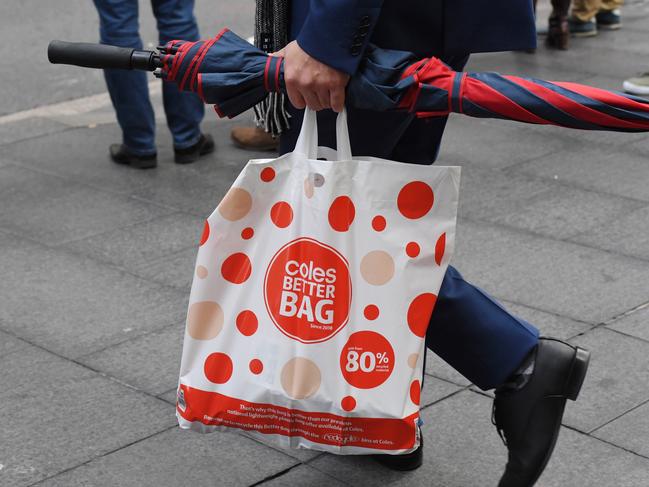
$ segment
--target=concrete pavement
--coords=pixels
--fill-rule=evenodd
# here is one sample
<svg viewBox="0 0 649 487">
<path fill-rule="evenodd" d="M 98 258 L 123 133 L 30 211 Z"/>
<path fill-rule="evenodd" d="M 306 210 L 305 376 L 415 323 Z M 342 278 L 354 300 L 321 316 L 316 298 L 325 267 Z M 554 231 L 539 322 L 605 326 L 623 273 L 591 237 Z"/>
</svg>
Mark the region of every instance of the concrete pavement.
<svg viewBox="0 0 649 487">
<path fill-rule="evenodd" d="M 276 449 L 242 435 L 217 433 L 205 436 L 178 431 L 173 412 L 186 304 L 202 220 L 210 213 L 248 159 L 260 156 L 233 148 L 228 138 L 233 122 L 220 120 L 208 109 L 204 128 L 213 134 L 219 147 L 211 157 L 189 166 L 173 165 L 170 138 L 160 117 L 158 169 L 141 172 L 110 164 L 106 147 L 121 137 L 99 77 L 79 70 L 60 76 L 81 76 L 85 98 L 60 104 L 71 93 L 52 96 L 39 108 L 28 101 L 38 96 L 38 82 L 11 100 L 4 94 L 0 133 L 0 486 L 344 486 L 413 486 L 478 487 L 496 485 L 507 453 L 490 421 L 491 399 L 431 354 L 422 398 L 426 462 L 420 470 L 405 474 L 387 471 L 368 459 Z M 593 350 L 592 365 L 579 401 L 568 405 L 557 449 L 538 486 L 640 487 L 649 485 L 649 135 L 584 132 L 454 116 L 446 134 L 440 162 L 464 166 L 455 263 L 468 279 L 487 289 L 520 316 L 538 325 L 545 334 L 562 338 Z M 574 42 L 568 52 L 504 53 L 474 56 L 469 68 L 576 81 L 617 90 L 624 78 L 649 67 L 649 1 L 637 0 L 627 3 L 622 30 Z"/>
</svg>

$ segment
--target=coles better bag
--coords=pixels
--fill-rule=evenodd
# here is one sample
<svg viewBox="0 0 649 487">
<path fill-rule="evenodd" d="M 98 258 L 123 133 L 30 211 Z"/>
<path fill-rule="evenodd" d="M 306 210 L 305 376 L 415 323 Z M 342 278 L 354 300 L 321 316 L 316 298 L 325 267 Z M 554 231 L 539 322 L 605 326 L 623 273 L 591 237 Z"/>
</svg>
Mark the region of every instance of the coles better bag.
<svg viewBox="0 0 649 487">
<path fill-rule="evenodd" d="M 458 167 L 425 166 L 352 156 L 344 111 L 337 119 L 337 151 L 317 147 L 316 113 L 307 110 L 295 151 L 276 159 L 250 160 L 204 226 L 189 303 L 178 390 L 177 417 L 181 428 L 204 432 L 239 429 L 286 447 L 316 449 L 340 454 L 401 453 L 412 451 L 419 445 L 419 408 L 425 333 L 453 249 L 460 171 Z M 319 154 L 332 160 L 317 160 Z"/>
</svg>

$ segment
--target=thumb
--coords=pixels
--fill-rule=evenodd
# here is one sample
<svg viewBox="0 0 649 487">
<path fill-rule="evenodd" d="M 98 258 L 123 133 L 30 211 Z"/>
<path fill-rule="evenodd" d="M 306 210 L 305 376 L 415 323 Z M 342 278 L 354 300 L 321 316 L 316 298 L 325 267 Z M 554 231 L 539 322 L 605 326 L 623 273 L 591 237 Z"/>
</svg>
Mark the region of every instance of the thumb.
<svg viewBox="0 0 649 487">
<path fill-rule="evenodd" d="M 285 49 L 287 48 L 283 48 L 275 52 L 267 54 L 270 56 L 277 57 L 285 57 Z"/>
</svg>

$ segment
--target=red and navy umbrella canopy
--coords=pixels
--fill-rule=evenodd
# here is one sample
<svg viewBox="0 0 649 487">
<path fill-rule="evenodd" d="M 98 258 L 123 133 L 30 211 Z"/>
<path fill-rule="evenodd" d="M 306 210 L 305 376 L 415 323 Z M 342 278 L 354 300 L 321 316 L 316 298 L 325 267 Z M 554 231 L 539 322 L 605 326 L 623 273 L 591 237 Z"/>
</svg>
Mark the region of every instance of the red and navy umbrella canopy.
<svg viewBox="0 0 649 487">
<path fill-rule="evenodd" d="M 551 81 L 487 72 L 457 72 L 435 57 L 420 59 L 411 53 L 370 47 L 356 74 L 351 78 L 347 90 L 347 103 L 358 108 L 380 111 L 400 110 L 412 112 L 421 117 L 445 116 L 451 113 L 459 113 L 473 117 L 502 119 L 537 124 L 548 124 L 577 129 L 624 131 L 649 131 L 649 100 L 575 83 Z M 271 57 L 225 28 L 213 39 L 195 42 L 172 41 L 163 48 L 161 77 L 169 81 L 176 82 L 181 90 L 194 91 L 207 103 L 213 104 L 219 116 L 234 117 L 263 100 L 269 92 L 285 90 L 282 57 Z"/>
</svg>

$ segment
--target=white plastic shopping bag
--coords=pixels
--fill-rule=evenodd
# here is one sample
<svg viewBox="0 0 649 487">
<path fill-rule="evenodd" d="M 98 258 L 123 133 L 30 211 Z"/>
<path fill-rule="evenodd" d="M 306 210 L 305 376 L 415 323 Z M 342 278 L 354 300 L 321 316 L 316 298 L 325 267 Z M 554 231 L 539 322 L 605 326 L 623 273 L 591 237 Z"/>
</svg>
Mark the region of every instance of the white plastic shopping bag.
<svg viewBox="0 0 649 487">
<path fill-rule="evenodd" d="M 371 158 L 352 158 L 344 112 L 337 120 L 338 151 L 321 150 L 338 160 L 318 160 L 316 113 L 307 110 L 295 151 L 273 160 L 251 160 L 204 226 L 190 298 L 178 390 L 177 415 L 181 428 L 206 432 L 231 429 L 246 430 L 285 447 L 316 449 L 340 454 L 405 453 L 419 446 L 418 420 L 425 333 L 453 248 L 460 173 L 459 167 L 421 166 Z"/>
</svg>

